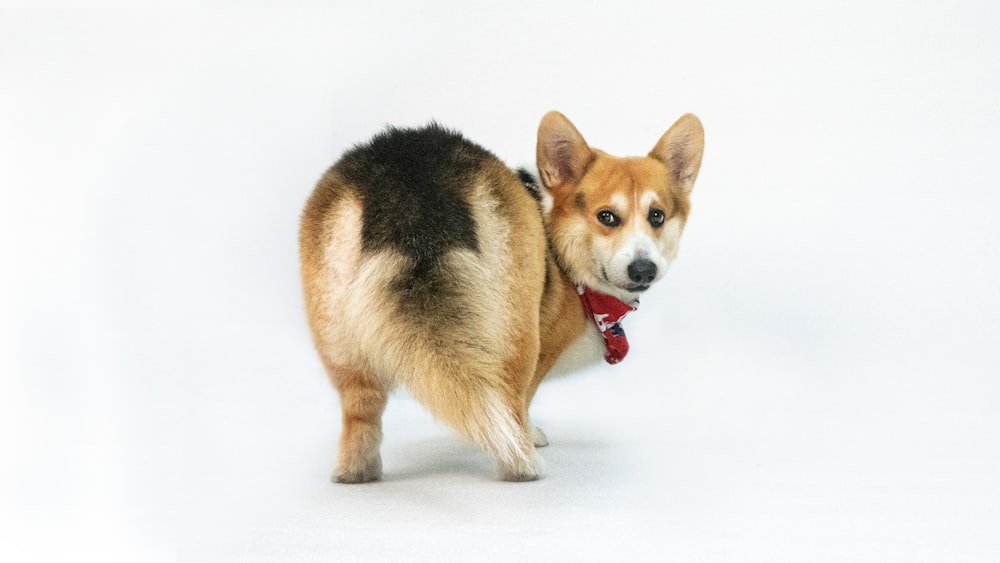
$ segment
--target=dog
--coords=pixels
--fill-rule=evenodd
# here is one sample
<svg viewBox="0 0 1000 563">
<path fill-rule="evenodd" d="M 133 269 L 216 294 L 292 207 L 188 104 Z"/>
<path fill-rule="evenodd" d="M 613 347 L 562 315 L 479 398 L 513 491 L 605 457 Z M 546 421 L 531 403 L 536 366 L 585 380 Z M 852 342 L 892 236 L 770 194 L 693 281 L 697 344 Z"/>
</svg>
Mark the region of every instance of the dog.
<svg viewBox="0 0 1000 563">
<path fill-rule="evenodd" d="M 574 124 L 554 110 L 540 120 L 536 153 L 539 184 L 526 170 L 512 170 L 489 151 L 436 124 L 414 129 L 389 128 L 345 153 L 319 180 L 300 216 L 300 261 L 306 311 L 314 345 L 342 404 L 342 428 L 333 482 L 362 483 L 381 479 L 382 414 L 391 390 L 402 385 L 438 419 L 484 450 L 495 462 L 504 481 L 531 481 L 542 476 L 543 464 L 535 449 L 548 444 L 546 436 L 529 422 L 529 404 L 546 374 L 570 371 L 603 359 L 618 363 L 629 349 L 619 319 L 634 308 L 640 294 L 661 279 L 674 259 L 690 209 L 690 195 L 701 165 L 704 142 L 702 122 L 690 113 L 679 118 L 644 157 L 615 157 L 589 146 Z"/>
</svg>

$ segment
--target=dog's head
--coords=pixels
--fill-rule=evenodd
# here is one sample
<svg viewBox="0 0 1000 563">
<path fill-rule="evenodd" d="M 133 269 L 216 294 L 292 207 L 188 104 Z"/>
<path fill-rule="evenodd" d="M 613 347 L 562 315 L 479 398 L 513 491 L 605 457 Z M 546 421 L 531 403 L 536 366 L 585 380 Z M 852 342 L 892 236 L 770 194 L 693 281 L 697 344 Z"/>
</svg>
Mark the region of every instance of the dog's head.
<svg viewBox="0 0 1000 563">
<path fill-rule="evenodd" d="M 689 196 L 700 168 L 704 144 L 703 128 L 697 116 L 688 113 L 676 121 L 645 157 L 615 157 L 590 147 L 572 123 L 563 114 L 552 111 L 543 117 L 538 130 L 537 163 L 540 178 L 551 199 L 546 205 L 549 234 L 559 265 L 573 281 L 630 302 L 662 277 L 677 254 L 679 242 L 690 208 Z"/>
</svg>

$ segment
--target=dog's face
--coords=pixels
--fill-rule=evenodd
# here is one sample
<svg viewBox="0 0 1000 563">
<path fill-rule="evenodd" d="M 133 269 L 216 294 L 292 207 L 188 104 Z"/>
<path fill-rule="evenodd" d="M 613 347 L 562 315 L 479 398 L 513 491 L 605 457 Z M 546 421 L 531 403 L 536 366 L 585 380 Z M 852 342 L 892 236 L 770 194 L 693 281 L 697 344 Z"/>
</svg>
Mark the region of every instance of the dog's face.
<svg viewBox="0 0 1000 563">
<path fill-rule="evenodd" d="M 574 281 L 629 302 L 662 278 L 675 256 L 690 207 L 689 196 L 700 167 L 704 138 L 700 120 L 689 114 L 681 117 L 662 137 L 647 157 L 618 158 L 591 148 L 568 119 L 556 112 L 549 112 L 539 126 L 538 165 L 540 177 L 551 199 L 547 225 L 559 264 Z"/>
</svg>

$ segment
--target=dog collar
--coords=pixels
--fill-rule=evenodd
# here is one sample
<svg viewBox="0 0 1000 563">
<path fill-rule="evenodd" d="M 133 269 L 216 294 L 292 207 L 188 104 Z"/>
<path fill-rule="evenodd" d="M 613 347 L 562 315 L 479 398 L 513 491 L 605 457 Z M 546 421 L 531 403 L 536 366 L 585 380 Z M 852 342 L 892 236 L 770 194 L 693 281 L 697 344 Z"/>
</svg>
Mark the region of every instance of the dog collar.
<svg viewBox="0 0 1000 563">
<path fill-rule="evenodd" d="M 630 348 L 624 331 L 620 322 L 629 312 L 636 310 L 635 306 L 627 304 L 613 296 L 599 292 L 580 284 L 577 288 L 586 315 L 592 319 L 604 338 L 606 347 L 605 360 L 610 364 L 616 364 L 623 360 Z"/>
</svg>

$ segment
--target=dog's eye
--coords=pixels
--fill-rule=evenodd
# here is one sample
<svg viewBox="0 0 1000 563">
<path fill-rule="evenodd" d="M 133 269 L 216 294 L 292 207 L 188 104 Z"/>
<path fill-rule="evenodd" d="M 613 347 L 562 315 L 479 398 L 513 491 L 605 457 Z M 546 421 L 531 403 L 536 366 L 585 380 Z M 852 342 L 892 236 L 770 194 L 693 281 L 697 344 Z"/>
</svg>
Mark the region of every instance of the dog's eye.
<svg viewBox="0 0 1000 563">
<path fill-rule="evenodd" d="M 597 213 L 597 219 L 604 225 L 610 227 L 614 227 L 618 226 L 621 222 L 620 218 L 616 214 L 609 210 L 602 210 Z"/>
<path fill-rule="evenodd" d="M 659 227 L 664 223 L 665 217 L 664 212 L 658 209 L 652 209 L 649 211 L 648 220 L 649 222 L 654 228 Z"/>
</svg>

